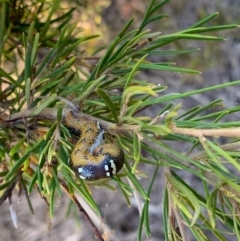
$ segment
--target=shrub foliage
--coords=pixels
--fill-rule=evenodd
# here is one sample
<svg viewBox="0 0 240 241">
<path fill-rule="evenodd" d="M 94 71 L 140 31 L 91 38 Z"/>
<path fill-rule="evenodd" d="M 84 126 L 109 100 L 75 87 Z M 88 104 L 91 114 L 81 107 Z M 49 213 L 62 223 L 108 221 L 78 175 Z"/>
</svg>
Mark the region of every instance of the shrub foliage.
<svg viewBox="0 0 240 241">
<path fill-rule="evenodd" d="M 222 222 L 226 230 L 239 238 L 239 206 L 240 202 L 239 169 L 240 121 L 223 122 L 222 118 L 231 113 L 239 111 L 240 106 L 215 111 L 215 107 L 223 102 L 219 98 L 204 106 L 197 106 L 180 115 L 178 111 L 181 107 L 172 102 L 186 97 L 240 84 L 240 80 L 180 93 L 164 93 L 167 86 L 157 85 L 139 78 L 139 72 L 147 70 L 169 71 L 178 73 L 199 74 L 199 71 L 177 67 L 171 62 L 152 62 L 150 56 L 177 55 L 190 54 L 200 49 L 166 50 L 165 46 L 172 47 L 171 43 L 179 40 L 210 41 L 223 41 L 223 38 L 211 34 L 216 31 L 237 28 L 235 24 L 230 25 L 210 26 L 211 20 L 219 14 L 214 13 L 191 26 L 176 33 L 166 34 L 149 30 L 148 25 L 155 21 L 161 22 L 169 16 L 160 10 L 168 1 L 151 1 L 147 7 L 144 17 L 137 30 L 132 28 L 133 18 L 128 22 L 108 46 L 99 47 L 87 55 L 88 42 L 97 37 L 96 35 L 84 36 L 78 33 L 79 28 L 72 18 L 75 9 L 70 7 L 66 9 L 59 0 L 46 1 L 31 1 L 28 5 L 22 1 L 0 1 L 0 109 L 0 166 L 0 204 L 7 200 L 11 201 L 12 190 L 24 190 L 31 212 L 34 213 L 29 195 L 36 188 L 49 205 L 50 216 L 54 215 L 54 196 L 61 196 L 62 190 L 67 192 L 71 201 L 77 205 L 92 227 L 99 240 L 103 239 L 74 194 L 79 192 L 99 216 L 99 210 L 89 191 L 87 183 L 75 177 L 68 160 L 74 144 L 73 139 L 64 124 L 64 119 L 68 111 L 72 110 L 80 117 L 98 120 L 109 135 L 110 139 L 117 141 L 125 153 L 125 164 L 123 170 L 109 182 L 93 183 L 104 188 L 114 189 L 118 186 L 129 205 L 129 196 L 136 191 L 143 197 L 144 205 L 140 215 L 139 224 L 138 240 L 142 240 L 142 234 L 151 235 L 148 214 L 152 186 L 160 168 L 164 168 L 165 188 L 163 202 L 163 216 L 165 240 L 187 240 L 187 230 L 191 231 L 197 240 L 207 240 L 206 230 L 212 233 L 219 240 L 227 240 L 222 231 L 216 228 L 216 223 Z M 190 172 L 202 180 L 202 194 L 178 175 L 178 169 Z M 144 175 L 139 168 L 139 163 L 154 166 L 156 170 L 149 183 L 149 187 L 146 191 L 141 184 L 140 178 Z M 169 142 L 186 142 L 191 146 L 186 155 L 178 152 L 168 145 Z M 160 104 L 163 108 L 153 118 L 146 115 L 144 111 Z M 228 143 L 223 145 L 216 139 L 210 137 L 223 136 L 227 138 Z M 213 109 L 212 114 L 205 114 L 207 109 Z"/>
</svg>

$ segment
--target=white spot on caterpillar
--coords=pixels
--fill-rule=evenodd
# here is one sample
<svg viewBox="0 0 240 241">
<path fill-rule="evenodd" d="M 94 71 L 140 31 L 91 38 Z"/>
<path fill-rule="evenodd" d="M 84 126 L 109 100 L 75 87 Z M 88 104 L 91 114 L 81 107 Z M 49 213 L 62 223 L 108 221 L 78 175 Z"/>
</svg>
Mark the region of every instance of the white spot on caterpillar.
<svg viewBox="0 0 240 241">
<path fill-rule="evenodd" d="M 105 172 L 106 171 L 110 170 L 109 169 L 108 165 L 104 165 Z"/>
<path fill-rule="evenodd" d="M 106 172 L 106 176 L 109 177 L 110 177 L 110 173 L 108 172 Z"/>
<path fill-rule="evenodd" d="M 115 161 L 111 159 L 109 162 L 110 162 L 112 170 L 112 174 L 116 174 L 117 173 L 116 166 L 114 162 Z"/>
<path fill-rule="evenodd" d="M 78 171 L 80 174 L 83 172 L 83 168 L 81 167 L 80 168 L 79 166 Z"/>
<path fill-rule="evenodd" d="M 89 151 L 91 155 L 93 154 L 93 150 L 100 145 L 101 145 L 102 142 L 103 144 L 104 138 L 104 130 L 101 130 L 101 131 L 96 138 L 95 142 L 93 143 L 89 149 Z"/>
<path fill-rule="evenodd" d="M 98 120 L 96 123 L 97 123 L 97 127 L 100 131 L 101 129 L 100 124 Z"/>
<path fill-rule="evenodd" d="M 80 175 L 78 176 L 82 179 L 86 179 L 86 177 L 81 175 Z"/>
</svg>

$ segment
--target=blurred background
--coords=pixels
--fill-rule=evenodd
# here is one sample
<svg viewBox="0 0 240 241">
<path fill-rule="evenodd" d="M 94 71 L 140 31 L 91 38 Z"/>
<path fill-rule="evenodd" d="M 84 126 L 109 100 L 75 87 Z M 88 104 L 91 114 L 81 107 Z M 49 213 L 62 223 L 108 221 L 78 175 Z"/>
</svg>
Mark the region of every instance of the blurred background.
<svg viewBox="0 0 240 241">
<path fill-rule="evenodd" d="M 159 57 L 152 60 L 160 62 L 165 60 L 175 62 L 177 66 L 201 71 L 203 75 L 193 75 L 148 71 L 141 73 L 139 77 L 153 82 L 169 86 L 167 92 L 172 93 L 206 87 L 212 85 L 240 79 L 240 32 L 238 28 L 230 31 L 219 32 L 215 34 L 227 39 L 223 42 L 213 42 L 179 41 L 173 45 L 175 49 L 183 49 L 187 47 L 200 48 L 201 50 L 189 55 Z M 31 198 L 35 211 L 34 217 L 30 212 L 24 196 L 13 195 L 12 200 L 17 217 L 18 228 L 15 229 L 9 207 L 9 203 L 5 202 L 0 209 L 0 240 L 39 241 L 47 240 L 52 241 L 62 240 L 71 241 L 83 241 L 96 240 L 89 225 L 74 206 L 69 207 L 68 199 L 63 192 L 62 199 L 57 200 L 54 219 L 49 219 L 49 210 L 44 200 L 39 198 L 39 193 L 31 193 Z M 110 43 L 130 18 L 135 18 L 134 27 L 138 28 L 149 0 L 96 0 L 82 1 L 75 0 L 62 3 L 66 5 L 76 6 L 77 9 L 74 13 L 74 19 L 85 35 L 98 34 L 103 36 L 90 42 L 86 51 L 92 53 L 100 45 Z M 211 25 L 240 23 L 240 1 L 232 0 L 180 0 L 182 1 L 172 0 L 164 6 L 161 12 L 169 14 L 169 18 L 154 22 L 149 27 L 153 31 L 158 31 L 164 34 L 175 32 L 190 26 L 212 13 L 219 12 L 219 16 L 211 21 Z M 137 230 L 139 222 L 139 214 L 136 201 L 132 198 L 132 207 L 127 206 L 120 190 L 114 192 L 101 188 L 91 188 L 92 194 L 102 213 L 101 221 L 93 213 L 91 217 L 99 226 L 106 240 L 129 241 L 137 240 Z M 162 206 L 163 186 L 164 182 L 160 171 L 153 188 L 149 213 L 152 232 L 152 238 L 146 239 L 143 235 L 143 240 L 155 241 L 164 239 L 162 227 Z M 221 97 L 226 108 L 232 107 L 240 103 L 240 91 L 236 87 L 193 96 L 177 102 L 182 104 L 182 111 L 186 110 L 193 106 L 204 104 Z M 187 181 L 197 188 L 198 180 L 187 173 L 182 173 Z M 155 168 L 140 166 L 138 167 L 151 177 Z M 155 109 L 149 109 L 147 113 L 152 116 L 161 109 L 156 106 Z M 235 113 L 228 117 L 235 120 L 240 118 L 240 113 Z M 185 147 L 180 143 L 173 147 L 184 152 Z M 141 182 L 147 188 L 150 180 L 142 178 Z M 238 240 L 229 236 L 229 241 Z M 78 197 L 83 204 L 83 200 Z"/>
</svg>

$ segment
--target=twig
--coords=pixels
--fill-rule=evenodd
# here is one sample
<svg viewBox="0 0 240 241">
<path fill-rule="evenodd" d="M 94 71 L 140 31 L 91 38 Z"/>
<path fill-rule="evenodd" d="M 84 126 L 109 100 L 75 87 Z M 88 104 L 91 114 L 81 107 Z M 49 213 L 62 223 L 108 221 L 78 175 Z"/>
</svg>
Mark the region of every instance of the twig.
<svg viewBox="0 0 240 241">
<path fill-rule="evenodd" d="M 179 128 L 174 125 L 171 128 L 172 132 L 176 134 L 180 134 L 185 135 L 198 137 L 207 136 L 213 136 L 218 137 L 222 136 L 227 137 L 240 137 L 240 128 L 230 128 L 212 129 L 202 129 L 184 128 Z"/>
<path fill-rule="evenodd" d="M 183 128 L 179 128 L 174 125 L 171 126 L 172 133 L 185 135 L 198 137 L 207 136 L 216 136 L 221 137 L 219 136 L 232 137 L 240 137 L 240 128 L 232 128 L 210 129 L 203 129 Z M 39 114 L 34 114 L 35 110 L 33 109 L 29 109 L 13 114 L 9 116 L 4 115 L 0 115 L 0 120 L 7 122 L 11 122 L 18 121 L 25 118 L 35 117 L 41 119 L 45 119 L 56 120 L 57 116 L 58 108 L 45 108 Z M 95 120 L 99 121 L 103 128 L 111 131 L 115 131 L 119 133 L 126 133 L 130 131 L 135 132 L 140 130 L 140 125 L 130 125 L 124 124 L 119 127 L 115 124 L 80 112 L 75 111 L 74 114 L 77 118 L 82 118 L 91 120 Z M 67 108 L 63 108 L 62 114 L 63 120 L 71 109 Z"/>
<path fill-rule="evenodd" d="M 177 221 L 179 230 L 180 231 L 181 239 L 181 240 L 186 241 L 188 241 L 187 236 L 185 230 L 185 228 L 183 224 L 182 219 L 179 212 L 177 208 L 175 208 L 173 202 L 172 204 L 172 199 L 170 194 L 169 196 L 169 208 L 170 206 L 171 207 L 173 211 Z M 171 175 L 171 173 L 169 167 L 164 167 L 164 177 L 167 177 L 165 176 L 167 175 Z M 173 192 L 172 191 L 170 186 L 166 184 L 168 192 L 169 193 Z M 165 178 L 165 183 L 167 179 Z M 168 209 L 171 210 L 170 208 Z"/>
<path fill-rule="evenodd" d="M 49 208 L 50 205 L 46 197 L 42 195 L 41 191 L 40 190 L 38 185 L 35 185 L 39 194 Z"/>
<path fill-rule="evenodd" d="M 236 136 L 236 132 L 240 137 L 240 128 L 236 128 L 206 129 L 179 128 L 172 125 L 172 132 L 175 133 L 193 136 L 199 137 L 212 135 L 221 136 L 222 134 L 226 136 Z M 58 108 L 46 108 L 41 111 L 38 115 L 34 115 L 34 109 L 22 111 L 12 115 L 6 117 L 5 115 L 1 116 L 0 114 L 0 120 L 7 122 L 19 121 L 24 118 L 32 117 L 49 119 L 53 120 L 57 120 L 57 116 Z M 79 118 L 83 118 L 91 120 L 98 120 L 104 129 L 107 129 L 112 135 L 115 132 L 120 132 L 127 135 L 131 131 L 135 132 L 136 130 L 140 130 L 140 126 L 124 125 L 118 127 L 113 123 L 93 117 L 83 113 L 76 113 L 75 111 L 74 115 Z M 145 144 L 154 149 L 161 152 L 175 161 L 179 163 L 188 168 L 191 168 L 193 171 L 200 172 L 199 168 L 191 164 L 186 162 L 186 160 L 178 156 L 174 155 L 170 152 L 160 146 L 155 144 L 154 142 L 147 138 L 146 137 L 143 141 Z M 221 181 L 216 175 L 210 172 L 204 171 L 204 175 L 206 179 L 211 185 L 215 185 Z M 240 193 L 229 185 L 227 184 L 219 188 L 223 191 L 230 192 L 240 197 Z M 65 107 L 62 112 L 63 121 L 67 113 L 71 110 Z M 239 148 L 239 144 L 236 144 L 235 148 Z M 196 157 L 194 155 L 194 160 Z"/>
<path fill-rule="evenodd" d="M 70 194 L 70 193 L 67 185 L 61 180 L 59 180 L 60 183 L 62 187 L 68 195 L 77 206 L 79 210 L 83 215 L 87 221 L 90 225 L 95 235 L 99 241 L 104 241 L 104 240 L 101 235 L 99 231 L 93 222 L 90 218 L 89 216 L 76 197 L 74 196 L 76 195 Z"/>
<path fill-rule="evenodd" d="M 8 187 L 1 197 L 0 200 L 0 205 L 4 204 L 3 203 L 11 194 L 16 185 L 22 176 L 22 171 L 20 171 L 17 175 L 15 179 Z"/>
<path fill-rule="evenodd" d="M 181 217 L 178 209 L 176 208 L 174 208 L 174 212 L 178 225 L 179 231 L 180 231 L 178 235 L 180 235 L 181 240 L 184 241 L 188 241 L 186 233 L 184 226 L 182 222 L 182 218 Z"/>
<path fill-rule="evenodd" d="M 56 108 L 44 108 L 40 113 L 36 114 L 34 114 L 35 110 L 33 109 L 29 109 L 13 114 L 9 116 L 4 115 L 0 116 L 0 120 L 1 120 L 8 123 L 13 122 L 21 121 L 25 118 L 29 118 L 34 117 L 40 119 L 47 119 L 55 121 L 57 118 L 58 109 Z M 85 114 L 81 112 L 76 112 L 75 110 L 74 115 L 77 118 L 82 118 L 88 120 L 94 120 L 99 121 L 102 127 L 110 132 L 110 134 L 114 134 L 114 132 L 128 133 L 130 131 L 135 132 L 140 130 L 140 126 L 138 125 L 131 125 L 125 124 L 120 127 L 113 123 Z M 63 108 L 62 113 L 63 122 L 68 112 L 72 110 L 72 109 L 67 108 Z"/>
</svg>

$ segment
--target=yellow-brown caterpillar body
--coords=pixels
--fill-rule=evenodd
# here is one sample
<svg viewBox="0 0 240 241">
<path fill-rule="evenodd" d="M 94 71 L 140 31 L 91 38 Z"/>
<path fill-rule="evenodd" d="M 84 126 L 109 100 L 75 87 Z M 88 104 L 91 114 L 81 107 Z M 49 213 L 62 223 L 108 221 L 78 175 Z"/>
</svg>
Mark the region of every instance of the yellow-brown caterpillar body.
<svg viewBox="0 0 240 241">
<path fill-rule="evenodd" d="M 123 167 L 124 161 L 124 156 L 123 152 L 116 143 L 104 143 L 104 130 L 98 121 L 91 121 L 75 117 L 71 111 L 65 116 L 65 124 L 71 131 L 80 136 L 80 137 L 73 150 L 70 159 L 71 165 L 74 171 L 78 174 L 80 178 L 85 180 L 92 181 L 111 177 L 117 173 Z"/>
</svg>

